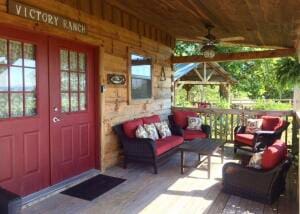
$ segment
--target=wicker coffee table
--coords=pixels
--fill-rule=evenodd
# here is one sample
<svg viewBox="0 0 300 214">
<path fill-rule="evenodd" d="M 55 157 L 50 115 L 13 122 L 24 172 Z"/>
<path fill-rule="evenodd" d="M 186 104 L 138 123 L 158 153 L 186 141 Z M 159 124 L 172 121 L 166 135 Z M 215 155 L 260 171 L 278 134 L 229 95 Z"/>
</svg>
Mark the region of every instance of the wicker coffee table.
<svg viewBox="0 0 300 214">
<path fill-rule="evenodd" d="M 187 168 L 196 168 L 200 165 L 206 160 L 208 160 L 208 178 L 210 178 L 211 158 L 213 156 L 221 157 L 221 161 L 223 164 L 224 152 L 224 146 L 225 142 L 217 139 L 195 139 L 191 141 L 187 141 L 183 144 L 179 146 L 179 150 L 181 154 L 181 174 L 184 174 L 184 169 Z M 193 166 L 188 166 L 184 165 L 185 152 L 197 153 L 198 155 L 198 159 L 197 163 Z M 215 151 L 219 148 L 221 148 L 221 155 L 214 155 Z M 201 155 L 205 156 L 206 157 L 201 160 Z"/>
</svg>

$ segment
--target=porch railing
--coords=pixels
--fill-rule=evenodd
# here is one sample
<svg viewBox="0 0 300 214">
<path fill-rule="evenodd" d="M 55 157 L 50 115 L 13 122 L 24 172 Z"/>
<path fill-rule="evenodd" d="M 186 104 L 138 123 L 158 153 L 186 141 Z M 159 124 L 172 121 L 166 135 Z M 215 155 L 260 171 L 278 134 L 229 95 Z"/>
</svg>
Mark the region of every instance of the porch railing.
<svg viewBox="0 0 300 214">
<path fill-rule="evenodd" d="M 276 111 L 254 110 L 226 109 L 208 108 L 193 108 L 173 107 L 173 110 L 184 110 L 195 111 L 204 118 L 205 124 L 211 125 L 212 131 L 212 138 L 216 138 L 224 140 L 229 142 L 234 140 L 234 128 L 239 125 L 245 125 L 248 118 L 257 118 L 263 115 L 278 116 L 290 122 L 290 125 L 287 130 L 283 133 L 282 138 L 287 143 L 289 147 L 294 153 L 298 154 L 298 146 L 299 142 L 297 138 L 298 128 L 300 124 L 300 118 L 299 121 L 296 118 L 296 114 L 292 111 Z"/>
</svg>

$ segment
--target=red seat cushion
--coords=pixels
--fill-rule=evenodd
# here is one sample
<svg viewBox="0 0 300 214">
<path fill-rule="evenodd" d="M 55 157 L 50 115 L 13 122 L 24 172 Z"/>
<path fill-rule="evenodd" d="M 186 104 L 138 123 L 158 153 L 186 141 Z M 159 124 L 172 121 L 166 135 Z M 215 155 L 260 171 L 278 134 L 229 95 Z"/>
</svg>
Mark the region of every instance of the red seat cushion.
<svg viewBox="0 0 300 214">
<path fill-rule="evenodd" d="M 282 119 L 278 117 L 268 116 L 264 116 L 262 117 L 263 121 L 262 126 L 262 130 L 273 131 L 274 131 L 280 127 L 282 126 Z"/>
<path fill-rule="evenodd" d="M 165 138 L 156 140 L 156 153 L 158 156 L 164 153 L 177 146 L 178 145 L 182 144 L 184 140 L 181 136 L 170 136 Z"/>
<path fill-rule="evenodd" d="M 136 133 L 135 133 L 137 128 L 138 128 L 139 125 L 143 125 L 143 120 L 141 119 L 137 119 L 129 121 L 128 121 L 123 124 L 123 129 L 126 135 L 131 138 L 135 138 L 136 137 Z"/>
<path fill-rule="evenodd" d="M 192 140 L 198 138 L 204 139 L 202 138 L 207 138 L 207 134 L 202 131 L 196 130 L 184 130 L 183 136 L 184 134 L 184 140 Z"/>
<path fill-rule="evenodd" d="M 197 113 L 192 111 L 174 111 L 174 118 L 175 124 L 181 127 L 182 128 L 186 128 L 188 124 L 188 117 L 197 117 Z"/>
<path fill-rule="evenodd" d="M 146 117 L 142 118 L 144 124 L 146 124 L 157 123 L 161 121 L 159 116 L 157 115 L 152 115 L 154 116 Z"/>
<path fill-rule="evenodd" d="M 274 144 L 265 149 L 262 156 L 262 168 L 265 169 L 271 169 L 275 167 L 287 156 L 287 147 L 285 143 L 280 140 L 277 140 Z"/>
<path fill-rule="evenodd" d="M 252 146 L 253 144 L 254 135 L 252 134 L 236 134 L 235 137 L 235 141 L 240 142 L 247 145 Z"/>
</svg>

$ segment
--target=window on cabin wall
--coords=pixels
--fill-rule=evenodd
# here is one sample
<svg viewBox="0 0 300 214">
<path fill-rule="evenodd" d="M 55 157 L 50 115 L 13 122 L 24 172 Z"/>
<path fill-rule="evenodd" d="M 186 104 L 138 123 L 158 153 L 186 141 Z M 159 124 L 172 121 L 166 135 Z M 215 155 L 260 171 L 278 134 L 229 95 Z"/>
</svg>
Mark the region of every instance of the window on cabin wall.
<svg viewBox="0 0 300 214">
<path fill-rule="evenodd" d="M 150 57 L 146 57 L 138 54 L 131 54 L 131 99 L 134 100 L 151 99 L 152 97 L 152 60 Z"/>
</svg>

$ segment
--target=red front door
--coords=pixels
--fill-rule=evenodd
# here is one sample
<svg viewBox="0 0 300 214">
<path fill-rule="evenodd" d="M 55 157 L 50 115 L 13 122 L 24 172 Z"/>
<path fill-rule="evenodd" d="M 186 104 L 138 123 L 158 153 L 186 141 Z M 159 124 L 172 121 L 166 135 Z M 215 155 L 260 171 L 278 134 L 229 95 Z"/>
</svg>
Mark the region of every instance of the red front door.
<svg viewBox="0 0 300 214">
<path fill-rule="evenodd" d="M 84 45 L 3 27 L 0 33 L 0 186 L 23 196 L 37 191 L 70 177 L 95 167 L 95 131 L 94 70 L 94 55 L 93 48 Z"/>
<path fill-rule="evenodd" d="M 94 59 L 93 48 L 64 40 L 56 39 L 50 39 L 49 48 L 50 96 L 50 139 L 51 161 L 51 183 L 53 184 L 75 175 L 95 167 L 95 128 L 94 75 Z"/>
<path fill-rule="evenodd" d="M 49 112 L 48 91 L 48 85 L 47 38 L 42 36 L 23 32 L 6 28 L 1 28 L 0 35 L 0 186 L 19 194 L 24 195 L 34 192 L 48 186 L 50 182 L 49 153 Z"/>
</svg>

